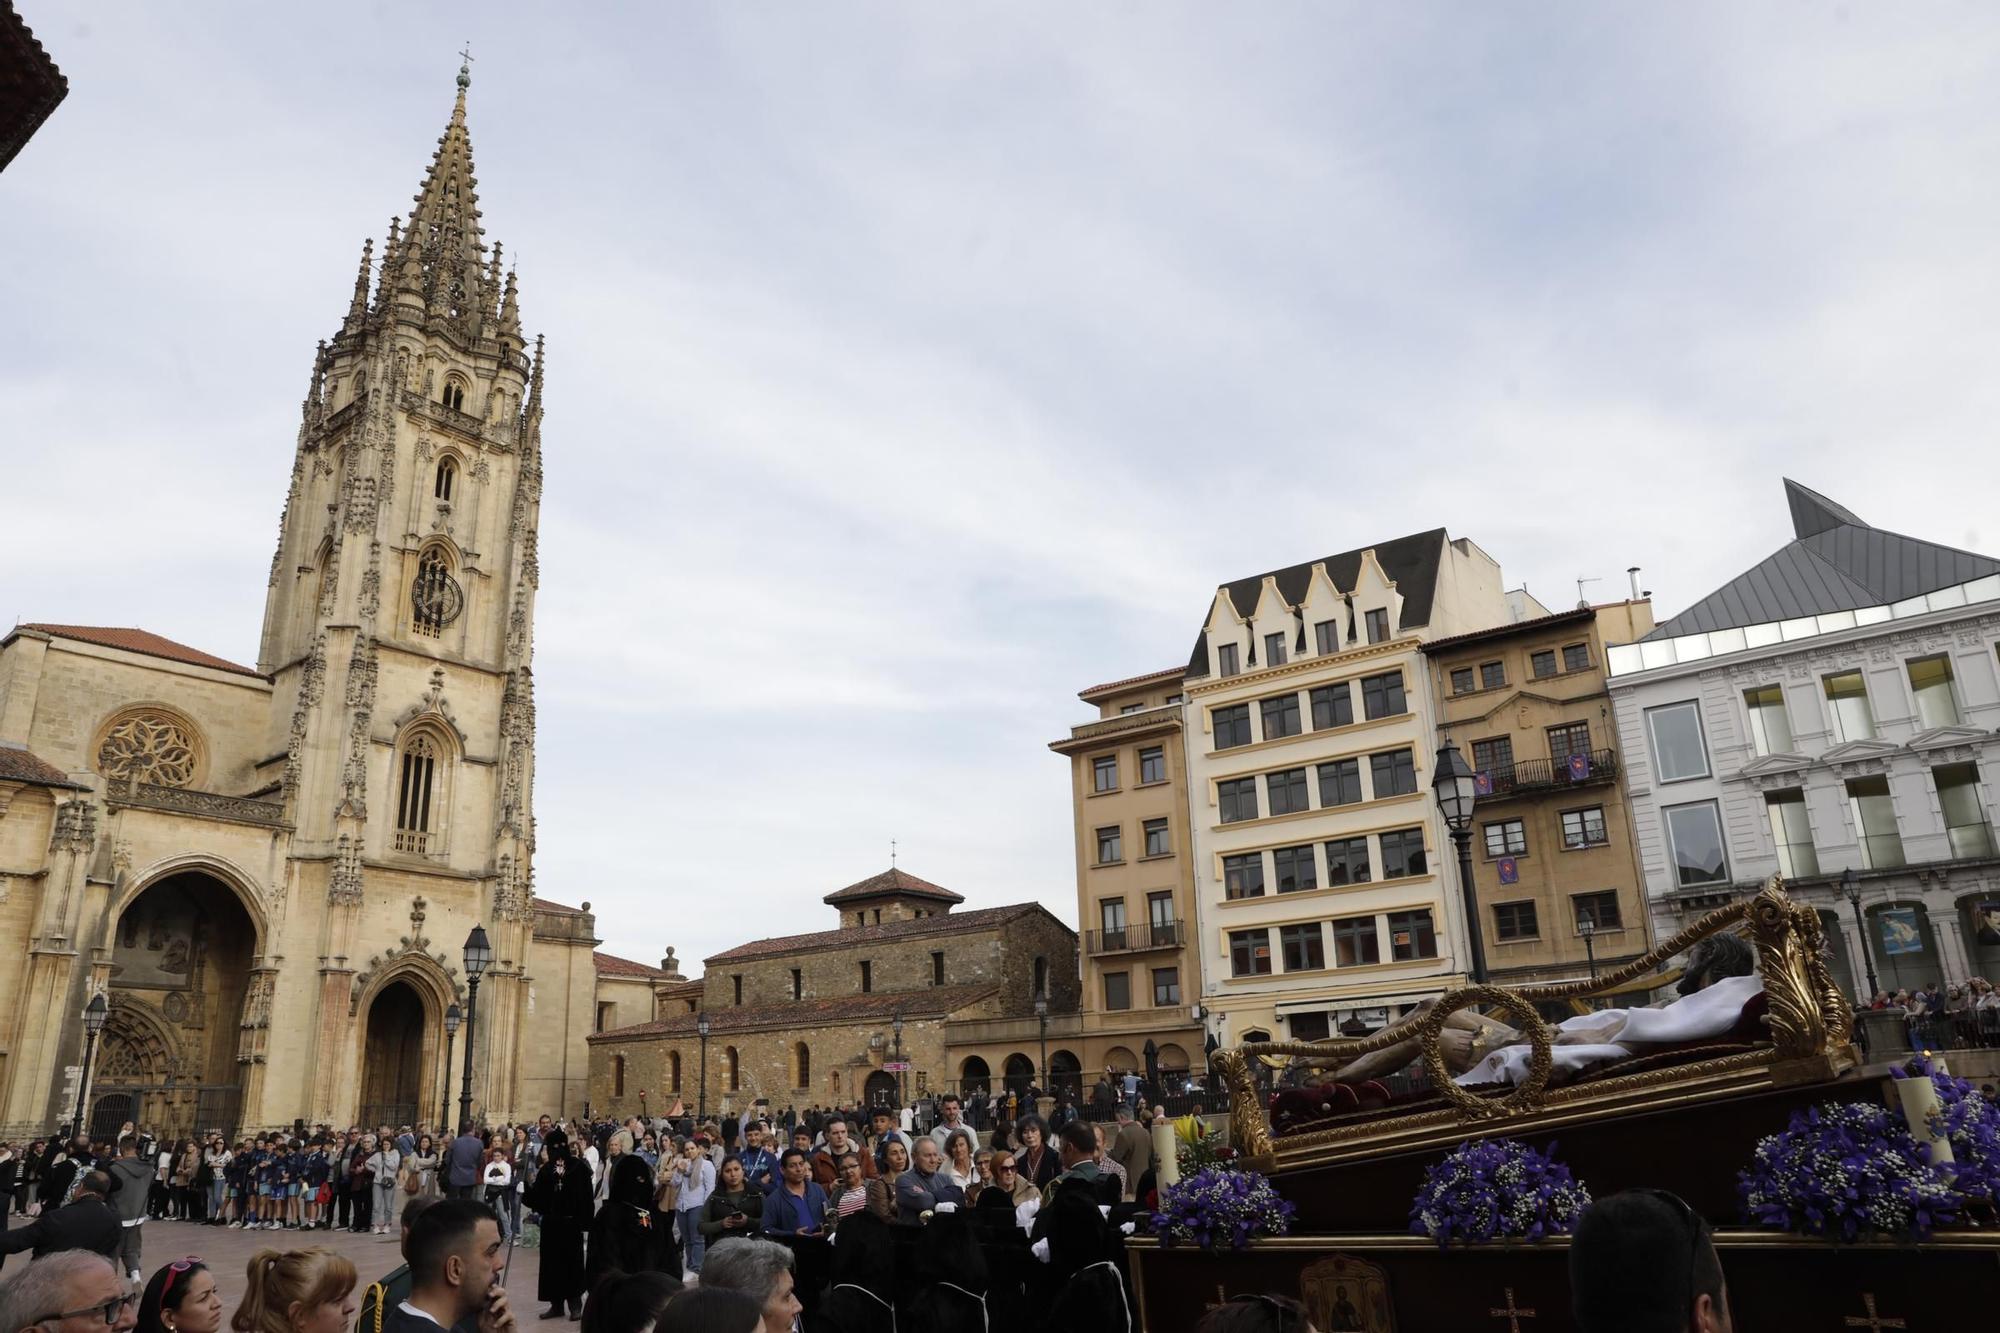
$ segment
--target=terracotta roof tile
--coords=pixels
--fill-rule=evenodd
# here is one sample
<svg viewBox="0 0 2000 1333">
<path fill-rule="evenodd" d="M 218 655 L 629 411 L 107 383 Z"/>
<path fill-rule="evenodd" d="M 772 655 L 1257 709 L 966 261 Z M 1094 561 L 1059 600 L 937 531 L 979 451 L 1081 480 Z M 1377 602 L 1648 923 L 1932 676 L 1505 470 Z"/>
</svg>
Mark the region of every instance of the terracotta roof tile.
<svg viewBox="0 0 2000 1333">
<path fill-rule="evenodd" d="M 654 966 L 598 951 L 593 954 L 596 971 L 601 975 L 644 978 L 659 978 L 667 975 L 664 971 Z"/>
<path fill-rule="evenodd" d="M 1162 682 L 1172 679 L 1183 679 L 1186 674 L 1185 666 L 1177 666 L 1123 679 L 1094 685 L 1078 692 L 1078 697 L 1086 701 L 1091 701 L 1097 696 L 1118 692 L 1123 689 L 1145 683 Z"/>
<path fill-rule="evenodd" d="M 960 932 L 981 927 L 1002 925 L 1041 909 L 1039 904 L 1027 903 L 854 927 L 754 941 L 706 958 L 708 965 L 767 956 L 806 952 L 821 948 Z"/>
<path fill-rule="evenodd" d="M 52 787 L 79 790 L 89 790 L 85 785 L 73 781 L 61 770 L 24 748 L 0 745 L 0 781 L 15 782 Z"/>
<path fill-rule="evenodd" d="M 103 627 L 64 625 L 44 623 L 28 623 L 15 626 L 15 632 L 30 630 L 58 637 L 263 679 L 262 674 L 252 668 L 237 664 L 141 629 L 126 627 Z"/>
<path fill-rule="evenodd" d="M 894 868 L 881 873 L 836 891 L 824 897 L 823 902 L 832 905 L 889 895 L 921 896 L 952 903 L 961 903 L 965 901 L 962 895 Z"/>
<path fill-rule="evenodd" d="M 889 1019 L 900 1011 L 908 1019 L 945 1017 L 999 991 L 995 982 L 925 988 L 913 991 L 864 994 L 770 1005 L 706 1009 L 712 1037 L 770 1028 L 783 1028 Z M 696 1036 L 698 1014 L 688 1013 L 591 1035 L 586 1039 L 591 1042 L 649 1037 Z"/>
</svg>

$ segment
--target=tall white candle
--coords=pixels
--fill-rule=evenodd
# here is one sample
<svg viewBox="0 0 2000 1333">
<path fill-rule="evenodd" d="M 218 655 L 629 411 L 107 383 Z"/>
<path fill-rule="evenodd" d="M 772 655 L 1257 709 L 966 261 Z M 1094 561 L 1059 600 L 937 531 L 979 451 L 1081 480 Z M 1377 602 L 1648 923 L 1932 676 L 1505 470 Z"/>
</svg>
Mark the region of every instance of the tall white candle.
<svg viewBox="0 0 2000 1333">
<path fill-rule="evenodd" d="M 1894 1080 L 1903 1113 L 1914 1138 L 1931 1146 L 1931 1163 L 1939 1166 L 1956 1163 L 1948 1138 L 1933 1125 L 1932 1117 L 1940 1111 L 1940 1103 L 1934 1083 L 1928 1076 L 1914 1076 Z"/>
<path fill-rule="evenodd" d="M 1175 1184 L 1179 1179 L 1176 1136 L 1173 1123 L 1163 1121 L 1152 1126 L 1153 1149 L 1155 1158 L 1156 1182 L 1161 1187 Z"/>
</svg>

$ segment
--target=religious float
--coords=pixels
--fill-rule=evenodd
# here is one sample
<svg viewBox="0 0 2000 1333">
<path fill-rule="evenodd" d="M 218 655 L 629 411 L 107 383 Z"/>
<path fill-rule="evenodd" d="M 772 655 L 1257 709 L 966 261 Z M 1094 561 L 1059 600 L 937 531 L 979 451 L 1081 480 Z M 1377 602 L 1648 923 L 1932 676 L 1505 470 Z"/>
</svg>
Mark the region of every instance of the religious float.
<svg viewBox="0 0 2000 1333">
<path fill-rule="evenodd" d="M 1592 981 L 1528 987 L 1468 986 L 1372 1036 L 1307 1043 L 1253 1043 L 1217 1052 L 1216 1067 L 1230 1086 L 1231 1141 L 1245 1167 L 1262 1172 L 1294 1210 L 1286 1235 L 1258 1237 L 1241 1249 L 1168 1246 L 1149 1234 L 1132 1237 L 1129 1254 L 1141 1325 L 1151 1333 L 1184 1333 L 1217 1303 L 1247 1293 L 1286 1294 L 1303 1301 L 1320 1333 L 1415 1333 L 1491 1329 L 1499 1333 L 1558 1333 L 1572 1328 L 1565 1235 L 1444 1247 L 1412 1229 L 1412 1208 L 1434 1167 L 1469 1144 L 1499 1140 L 1506 1152 L 1556 1156 L 1597 1197 L 1636 1187 L 1674 1191 L 1714 1228 L 1738 1328 L 1836 1332 L 1977 1327 L 1991 1320 L 2000 1282 L 2000 1235 L 1987 1197 L 1982 1217 L 1962 1215 L 1919 1240 L 1804 1235 L 1760 1225 L 1747 1214 L 1739 1177 L 1800 1112 L 1829 1105 L 1882 1119 L 1901 1083 L 1888 1065 L 1865 1065 L 1855 1044 L 1853 1009 L 1829 976 L 1818 915 L 1789 899 L 1775 879 L 1754 896 L 1717 910 L 1631 964 Z M 1759 986 L 1747 977 L 1727 1030 L 1566 1072 L 1563 1048 L 1536 1006 L 1618 995 L 1694 946 L 1730 931 L 1753 945 Z M 1310 1070 L 1337 1070 L 1414 1039 L 1429 1083 L 1397 1096 L 1382 1082 L 1311 1082 L 1302 1095 L 1265 1095 L 1252 1062 L 1282 1058 Z M 1458 1013 L 1485 1007 L 1511 1018 L 1523 1040 L 1512 1053 L 1514 1079 L 1481 1083 L 1450 1073 L 1444 1039 Z"/>
</svg>

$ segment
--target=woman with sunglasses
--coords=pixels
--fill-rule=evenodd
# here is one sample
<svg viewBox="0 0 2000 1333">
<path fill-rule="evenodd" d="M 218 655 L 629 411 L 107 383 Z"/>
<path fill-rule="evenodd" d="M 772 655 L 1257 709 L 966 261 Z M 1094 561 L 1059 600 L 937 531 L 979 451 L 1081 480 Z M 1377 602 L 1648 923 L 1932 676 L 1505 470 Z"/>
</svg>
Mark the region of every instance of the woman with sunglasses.
<svg viewBox="0 0 2000 1333">
<path fill-rule="evenodd" d="M 213 1275 L 199 1257 L 190 1256 L 157 1270 L 146 1285 L 140 1304 L 135 1333 L 219 1333 L 223 1323 L 223 1304 Z"/>
</svg>

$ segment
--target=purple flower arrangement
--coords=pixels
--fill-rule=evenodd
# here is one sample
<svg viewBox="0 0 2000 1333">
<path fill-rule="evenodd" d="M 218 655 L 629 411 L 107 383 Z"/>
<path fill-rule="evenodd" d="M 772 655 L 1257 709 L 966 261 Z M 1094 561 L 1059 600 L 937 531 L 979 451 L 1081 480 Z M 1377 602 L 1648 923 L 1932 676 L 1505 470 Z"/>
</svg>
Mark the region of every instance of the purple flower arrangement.
<svg viewBox="0 0 2000 1333">
<path fill-rule="evenodd" d="M 1498 1139 L 1465 1142 L 1429 1170 L 1411 1209 L 1411 1231 L 1433 1237 L 1442 1249 L 1454 1241 L 1470 1243 L 1503 1239 L 1538 1240 L 1545 1236 L 1568 1233 L 1590 1199 L 1588 1191 L 1554 1156 L 1554 1143 L 1546 1155 L 1516 1140 Z"/>
<path fill-rule="evenodd" d="M 1282 1236 L 1289 1232 L 1296 1209 L 1261 1173 L 1213 1165 L 1162 1189 L 1158 1210 L 1150 1216 L 1151 1229 L 1168 1248 L 1180 1243 L 1193 1243 L 1208 1251 L 1244 1250 L 1255 1236 Z"/>
<path fill-rule="evenodd" d="M 1746 1212 L 1754 1222 L 1767 1227 L 1843 1241 L 1874 1235 L 1921 1240 L 1937 1225 L 1957 1221 L 1964 1201 L 1945 1173 L 1931 1163 L 1929 1149 L 1914 1139 L 1900 1114 L 1876 1103 L 1829 1103 L 1793 1114 L 1786 1131 L 1759 1141 L 1752 1168 L 1739 1174 L 1740 1190 Z"/>
<path fill-rule="evenodd" d="M 1949 1139 L 1956 1165 L 1948 1174 L 1952 1186 L 1970 1208 L 1991 1212 L 2000 1206 L 2000 1109 L 1986 1099 L 1972 1082 L 1935 1069 L 1929 1060 L 1919 1055 L 1904 1068 L 1890 1071 L 1895 1078 L 1930 1077 L 1940 1102 L 1937 1128 Z"/>
</svg>

